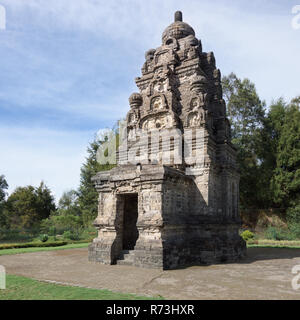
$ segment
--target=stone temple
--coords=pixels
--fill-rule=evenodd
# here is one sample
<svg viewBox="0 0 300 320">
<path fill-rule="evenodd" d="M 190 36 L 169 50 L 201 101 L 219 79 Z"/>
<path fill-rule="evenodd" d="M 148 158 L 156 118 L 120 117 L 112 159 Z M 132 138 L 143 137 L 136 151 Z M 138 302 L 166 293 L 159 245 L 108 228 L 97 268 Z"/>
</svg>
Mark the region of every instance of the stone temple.
<svg viewBox="0 0 300 320">
<path fill-rule="evenodd" d="M 141 76 L 135 79 L 140 93 L 134 93 L 129 97 L 130 108 L 126 120 L 126 139 L 122 141 L 117 153 L 117 166 L 109 171 L 100 172 L 92 179 L 99 194 L 98 218 L 93 222 L 99 233 L 89 248 L 89 260 L 107 264 L 122 264 L 153 268 L 171 269 L 189 265 L 208 264 L 236 261 L 245 255 L 246 250 L 245 243 L 238 233 L 241 222 L 238 208 L 239 190 L 239 175 L 236 163 L 236 151 L 231 142 L 230 124 L 226 116 L 226 106 L 222 97 L 221 74 L 216 67 L 214 54 L 203 52 L 201 42 L 196 38 L 193 28 L 182 20 L 182 12 L 176 12 L 174 22 L 163 31 L 161 47 L 147 50 Z"/>
</svg>

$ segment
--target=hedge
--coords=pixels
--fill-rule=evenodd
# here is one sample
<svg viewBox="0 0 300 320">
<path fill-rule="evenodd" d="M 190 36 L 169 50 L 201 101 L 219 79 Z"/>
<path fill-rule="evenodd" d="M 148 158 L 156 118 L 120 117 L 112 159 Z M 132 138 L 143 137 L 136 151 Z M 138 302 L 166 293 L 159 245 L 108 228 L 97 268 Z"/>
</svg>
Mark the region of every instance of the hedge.
<svg viewBox="0 0 300 320">
<path fill-rule="evenodd" d="M 0 244 L 0 250 L 7 249 L 23 248 L 36 247 L 50 247 L 63 246 L 68 244 L 68 242 L 66 241 L 58 241 L 54 242 L 47 242 L 41 243 L 43 242 L 29 243 L 10 244 Z"/>
</svg>

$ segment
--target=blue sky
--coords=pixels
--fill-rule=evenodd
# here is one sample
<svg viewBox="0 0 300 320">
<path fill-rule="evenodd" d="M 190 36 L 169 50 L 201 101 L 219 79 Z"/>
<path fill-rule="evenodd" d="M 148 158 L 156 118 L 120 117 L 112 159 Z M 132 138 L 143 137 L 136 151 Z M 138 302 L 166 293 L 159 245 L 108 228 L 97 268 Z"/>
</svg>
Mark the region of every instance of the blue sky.
<svg viewBox="0 0 300 320">
<path fill-rule="evenodd" d="M 162 32 L 173 20 L 175 10 L 183 10 L 183 19 L 194 28 L 197 37 L 201 39 L 204 51 L 213 51 L 222 74 L 234 72 L 241 78 L 247 77 L 255 83 L 260 97 L 269 103 L 274 99 L 284 96 L 288 100 L 300 93 L 299 81 L 300 69 L 300 31 L 292 28 L 292 7 L 300 1 L 260 0 L 249 1 L 169 0 L 128 1 L 116 0 L 0 0 L 0 4 L 6 8 L 6 30 L 0 30 L 0 173 L 5 175 L 10 186 L 9 193 L 18 185 L 38 184 L 43 179 L 58 199 L 64 190 L 78 187 L 80 167 L 86 155 L 86 147 L 99 129 L 113 126 L 117 120 L 125 116 L 128 109 L 128 97 L 136 89 L 134 78 L 140 75 L 145 51 L 160 46 Z"/>
</svg>

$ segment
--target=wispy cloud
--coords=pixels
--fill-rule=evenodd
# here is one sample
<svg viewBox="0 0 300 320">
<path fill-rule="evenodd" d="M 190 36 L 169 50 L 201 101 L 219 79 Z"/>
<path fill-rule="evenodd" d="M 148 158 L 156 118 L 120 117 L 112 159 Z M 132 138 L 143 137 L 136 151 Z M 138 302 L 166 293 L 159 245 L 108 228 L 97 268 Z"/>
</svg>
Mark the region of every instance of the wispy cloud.
<svg viewBox="0 0 300 320">
<path fill-rule="evenodd" d="M 300 51 L 300 31 L 291 28 L 291 9 L 298 1 L 270 1 L 262 0 L 246 1 L 228 0 L 204 1 L 154 0 L 147 1 L 133 0 L 47 0 L 0 0 L 7 13 L 7 29 L 0 32 L 0 146 L 5 155 L 0 157 L 0 169 L 7 174 L 8 182 L 13 186 L 39 182 L 42 178 L 50 183 L 58 196 L 67 186 L 73 187 L 78 184 L 80 166 L 87 143 L 98 129 L 111 126 L 119 119 L 125 116 L 128 109 L 128 97 L 136 89 L 134 78 L 139 75 L 144 59 L 144 52 L 150 48 L 160 46 L 163 29 L 172 21 L 175 10 L 182 10 L 184 19 L 194 28 L 203 45 L 204 51 L 214 51 L 218 66 L 224 75 L 234 71 L 238 76 L 250 78 L 256 85 L 261 98 L 269 101 L 284 95 L 287 100 L 300 94 L 299 83 L 300 65 L 298 56 Z M 42 140 L 47 141 L 48 149 L 44 149 Z"/>
</svg>

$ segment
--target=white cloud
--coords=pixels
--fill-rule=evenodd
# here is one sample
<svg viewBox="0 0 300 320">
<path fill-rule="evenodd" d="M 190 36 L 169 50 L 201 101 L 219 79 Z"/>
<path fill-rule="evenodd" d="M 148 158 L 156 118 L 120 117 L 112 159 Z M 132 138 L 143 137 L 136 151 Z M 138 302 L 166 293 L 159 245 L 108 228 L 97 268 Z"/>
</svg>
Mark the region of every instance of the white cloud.
<svg viewBox="0 0 300 320">
<path fill-rule="evenodd" d="M 0 136 L 4 138 L 0 142 L 0 147 L 1 153 L 0 162 L 1 174 L 5 174 L 9 187 L 9 192 L 11 192 L 18 186 L 34 185 L 38 186 L 42 179 L 51 188 L 57 200 L 61 195 L 63 191 L 73 188 L 77 188 L 79 184 L 80 172 L 80 168 L 86 156 L 86 149 L 89 142 L 94 138 L 94 133 L 90 132 L 62 131 L 53 131 L 41 128 L 2 128 L 0 130 Z"/>
<path fill-rule="evenodd" d="M 83 0 L 50 0 L 46 2 L 41 0 L 10 0 L 3 3 L 12 8 L 15 16 L 30 15 L 33 24 L 43 29 L 62 31 L 89 32 L 100 38 L 107 37 L 116 44 L 121 39 L 126 39 L 133 56 L 137 46 L 145 50 L 159 45 L 162 32 L 167 25 L 172 22 L 174 11 L 179 9 L 183 11 L 185 20 L 192 25 L 206 50 L 215 52 L 218 65 L 224 75 L 234 70 L 240 77 L 249 77 L 256 85 L 261 96 L 269 101 L 274 97 L 284 95 L 289 99 L 298 94 L 298 75 L 300 71 L 300 65 L 298 58 L 300 47 L 300 31 L 292 29 L 291 22 L 293 16 L 291 12 L 292 2 L 283 3 L 264 1 L 253 1 L 251 5 L 246 2 L 228 1 L 201 1 L 191 0 L 186 2 L 169 0 L 161 1 L 156 0 L 148 1 L 129 0 L 125 1 Z M 126 62 L 126 58 L 119 51 L 119 60 Z M 111 57 L 107 56 L 107 63 Z"/>
</svg>

